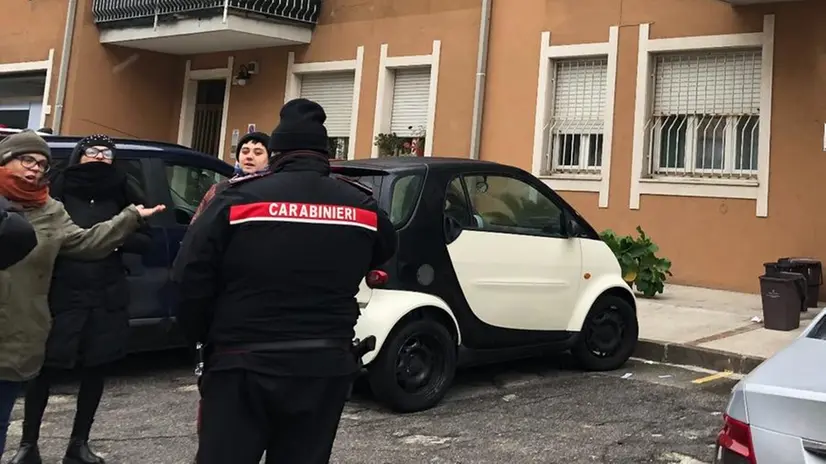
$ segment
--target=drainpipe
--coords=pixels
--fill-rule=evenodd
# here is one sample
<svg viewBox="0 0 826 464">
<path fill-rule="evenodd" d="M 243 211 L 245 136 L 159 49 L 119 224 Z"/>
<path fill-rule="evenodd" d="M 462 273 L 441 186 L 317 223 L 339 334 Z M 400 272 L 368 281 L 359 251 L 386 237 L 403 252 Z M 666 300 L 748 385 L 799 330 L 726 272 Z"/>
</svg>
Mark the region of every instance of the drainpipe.
<svg viewBox="0 0 826 464">
<path fill-rule="evenodd" d="M 487 60 L 489 45 L 490 19 L 492 4 L 492 0 L 482 0 L 480 29 L 479 34 L 475 88 L 470 147 L 470 159 L 479 159 L 483 111 L 484 103 Z"/>
<path fill-rule="evenodd" d="M 68 75 L 68 69 L 73 40 L 78 3 L 78 0 L 68 0 L 67 18 L 64 32 L 63 43 L 60 66 L 58 77 L 57 88 L 55 99 L 55 111 L 52 123 L 54 133 L 58 135 L 62 134 L 62 121 Z"/>
</svg>

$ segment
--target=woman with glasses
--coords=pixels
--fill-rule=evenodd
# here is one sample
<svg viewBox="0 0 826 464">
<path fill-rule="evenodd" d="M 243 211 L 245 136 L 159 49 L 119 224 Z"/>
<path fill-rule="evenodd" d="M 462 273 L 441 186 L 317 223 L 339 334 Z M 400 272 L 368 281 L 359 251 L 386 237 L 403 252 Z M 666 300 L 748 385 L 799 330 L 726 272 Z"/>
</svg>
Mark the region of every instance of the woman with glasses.
<svg viewBox="0 0 826 464">
<path fill-rule="evenodd" d="M 51 153 L 48 144 L 33 131 L 24 131 L 4 138 L 0 143 L 0 195 L 8 199 L 12 210 L 23 216 L 34 227 L 38 243 L 24 258 L 0 273 L 0 378 L 0 458 L 4 452 L 6 435 L 12 408 L 23 383 L 35 379 L 41 370 L 52 323 L 52 313 L 49 306 L 49 296 L 55 262 L 59 256 L 91 260 L 104 260 L 140 228 L 145 218 L 163 210 L 163 205 L 147 209 L 141 204 L 125 206 L 108 220 L 83 223 L 80 217 L 73 219 L 66 210 L 72 202 L 65 198 L 67 206 L 51 197 L 45 175 L 51 166 Z M 84 437 L 73 437 L 64 463 L 103 462 L 90 459 Z M 40 462 L 36 455 L 24 462 Z M 96 158 L 106 158 L 106 153 L 99 153 Z M 68 181 L 63 188 L 68 191 Z M 89 146 L 99 145 L 96 141 Z"/>
</svg>

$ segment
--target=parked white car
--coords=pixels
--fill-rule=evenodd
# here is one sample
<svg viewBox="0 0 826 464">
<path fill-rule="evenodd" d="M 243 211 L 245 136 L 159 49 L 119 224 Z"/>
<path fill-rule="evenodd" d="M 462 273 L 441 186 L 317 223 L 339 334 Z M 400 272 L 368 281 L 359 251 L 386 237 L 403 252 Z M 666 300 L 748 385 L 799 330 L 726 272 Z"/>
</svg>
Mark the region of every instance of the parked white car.
<svg viewBox="0 0 826 464">
<path fill-rule="evenodd" d="M 358 296 L 362 312 L 356 327 L 357 338 L 376 337 L 376 349 L 362 357 L 373 394 L 386 405 L 399 412 L 419 411 L 436 405 L 449 389 L 457 366 L 492 362 L 570 350 L 585 370 L 612 370 L 621 367 L 633 353 L 639 335 L 635 296 L 623 279 L 616 257 L 585 219 L 543 182 L 519 168 L 469 159 L 395 157 L 334 163 L 333 172 L 370 186 L 381 207 L 387 211 L 399 234 L 398 255 L 368 276 Z"/>
</svg>

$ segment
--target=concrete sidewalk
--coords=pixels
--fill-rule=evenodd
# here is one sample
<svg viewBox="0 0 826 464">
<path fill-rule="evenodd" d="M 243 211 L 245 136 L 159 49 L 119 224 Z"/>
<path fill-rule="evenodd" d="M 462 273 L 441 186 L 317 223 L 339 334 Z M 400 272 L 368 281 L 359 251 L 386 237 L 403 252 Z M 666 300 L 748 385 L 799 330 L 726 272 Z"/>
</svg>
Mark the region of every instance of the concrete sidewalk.
<svg viewBox="0 0 826 464">
<path fill-rule="evenodd" d="M 687 286 L 667 285 L 663 293 L 652 299 L 638 297 L 638 311 L 640 327 L 640 342 L 635 356 L 643 359 L 722 370 L 730 370 L 737 373 L 746 373 L 793 341 L 822 309 L 823 305 L 801 313 L 801 326 L 797 330 L 785 332 L 765 329 L 762 322 L 752 322 L 755 316 L 762 318 L 762 304 L 760 295 L 740 293 Z"/>
</svg>

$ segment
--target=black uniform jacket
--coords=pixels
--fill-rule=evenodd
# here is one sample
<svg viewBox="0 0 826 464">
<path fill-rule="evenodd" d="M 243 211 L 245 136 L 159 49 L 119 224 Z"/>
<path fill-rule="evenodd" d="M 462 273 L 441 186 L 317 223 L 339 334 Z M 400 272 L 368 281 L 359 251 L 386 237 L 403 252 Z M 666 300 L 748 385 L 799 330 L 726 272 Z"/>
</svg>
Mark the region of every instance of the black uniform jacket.
<svg viewBox="0 0 826 464">
<path fill-rule="evenodd" d="M 203 342 L 215 347 L 229 347 L 244 344 L 316 339 L 352 340 L 359 310 L 355 297 L 361 281 L 370 270 L 386 262 L 395 253 L 397 238 L 394 226 L 368 193 L 349 183 L 331 176 L 327 158 L 312 152 L 293 152 L 282 156 L 274 163 L 271 174 L 236 182 L 216 196 L 200 217 L 191 224 L 180 249 L 174 272 L 178 290 L 177 318 L 190 343 Z M 236 359 L 224 365 L 247 368 L 258 363 Z"/>
<path fill-rule="evenodd" d="M 0 197 L 0 270 L 4 270 L 15 264 L 26 256 L 34 249 L 38 242 L 34 229 L 23 216 L 10 211 L 11 205 L 4 197 Z"/>
</svg>

